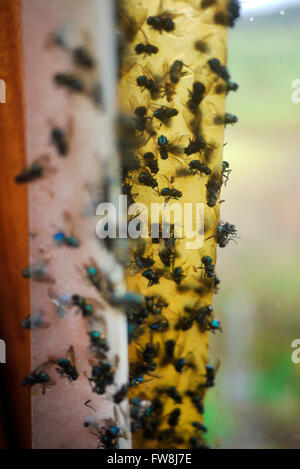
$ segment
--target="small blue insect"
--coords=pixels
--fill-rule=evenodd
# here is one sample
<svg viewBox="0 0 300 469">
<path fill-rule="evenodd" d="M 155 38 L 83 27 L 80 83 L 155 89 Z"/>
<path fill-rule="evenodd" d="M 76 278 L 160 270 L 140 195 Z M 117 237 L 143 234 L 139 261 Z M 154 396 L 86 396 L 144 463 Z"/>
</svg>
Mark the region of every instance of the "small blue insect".
<svg viewBox="0 0 300 469">
<path fill-rule="evenodd" d="M 221 326 L 221 324 L 219 320 L 215 319 L 214 319 L 210 322 L 209 326 L 209 330 L 212 330 L 210 331 L 215 332 L 217 330 L 218 330 L 222 331 Z"/>
</svg>

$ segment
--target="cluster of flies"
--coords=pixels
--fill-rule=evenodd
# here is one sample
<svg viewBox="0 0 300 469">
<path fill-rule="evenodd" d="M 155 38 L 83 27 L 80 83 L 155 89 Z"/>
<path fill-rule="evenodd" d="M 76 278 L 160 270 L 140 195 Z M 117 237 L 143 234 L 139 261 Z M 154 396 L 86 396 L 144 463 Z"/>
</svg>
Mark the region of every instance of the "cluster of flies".
<svg viewBox="0 0 300 469">
<path fill-rule="evenodd" d="M 64 51 L 68 55 L 72 67 L 71 71 L 67 71 L 56 73 L 53 77 L 54 86 L 65 89 L 69 94 L 79 94 L 88 98 L 94 105 L 98 109 L 103 109 L 101 85 L 97 79 L 98 73 L 97 62 L 90 51 L 88 46 L 83 45 L 75 47 L 69 45 L 65 30 L 63 28 L 50 36 L 47 40 L 47 47 L 56 47 Z M 57 170 L 51 165 L 50 156 L 46 154 L 39 157 L 21 171 L 15 178 L 15 182 L 19 184 L 27 183 L 35 180 L 55 174 Z M 70 149 L 73 132 L 73 120 L 70 118 L 65 127 L 57 125 L 51 121 L 51 126 L 49 138 L 49 142 L 55 149 L 59 157 L 66 158 L 70 153 Z"/>
<path fill-rule="evenodd" d="M 192 134 L 192 138 L 184 145 L 185 135 L 174 141 L 163 133 L 158 132 L 155 122 L 159 125 L 159 129 L 163 126 L 167 128 L 171 126 L 172 120 L 178 116 L 178 110 L 170 105 L 176 92 L 176 87 L 182 77 L 188 73 L 189 68 L 180 60 L 176 60 L 169 66 L 163 64 L 163 71 L 160 76 L 153 74 L 148 66 L 142 67 L 143 73 L 136 78 L 136 86 L 148 94 L 148 104 L 133 108 L 133 118 L 130 124 L 123 115 L 120 143 L 120 150 L 122 157 L 124 179 L 134 170 L 133 183 L 151 188 L 167 201 L 171 199 L 178 200 L 183 196 L 182 192 L 172 186 L 176 176 L 201 175 L 209 176 L 206 186 L 207 205 L 214 208 L 218 200 L 222 184 L 227 183 L 230 172 L 229 163 L 224 160 L 220 175 L 212 171 L 205 160 L 214 149 L 213 145 L 205 141 L 201 131 L 201 116 L 200 105 L 208 91 L 203 83 L 199 81 L 194 82 L 191 90 L 188 90 L 186 106 L 192 117 L 183 116 Z M 159 47 L 149 43 L 146 35 L 141 28 L 145 21 L 149 27 L 161 33 L 166 32 L 173 32 L 175 28 L 174 17 L 171 12 L 163 10 L 161 2 L 157 15 L 148 17 L 142 15 L 139 23 L 126 15 L 124 11 L 120 14 L 121 22 L 121 31 L 129 42 L 133 42 L 137 31 L 142 30 L 146 42 L 141 42 L 135 45 L 135 52 L 139 55 L 149 56 L 159 54 Z M 198 159 L 194 159 L 185 166 L 177 169 L 176 174 L 166 187 L 159 188 L 159 183 L 156 176 L 159 172 L 159 161 L 157 154 L 162 160 L 166 160 L 170 157 L 178 159 L 183 156 L 198 156 Z M 216 76 L 215 94 L 238 90 L 238 84 L 231 81 L 227 68 L 216 58 L 212 58 L 207 61 L 208 70 Z M 234 124 L 239 120 L 235 115 L 228 113 L 214 116 L 214 125 L 221 125 Z M 224 13 L 228 18 L 225 24 L 231 25 L 238 16 L 238 2 L 234 1 L 228 3 L 228 11 Z M 141 153 L 140 149 L 152 138 L 156 146 L 156 154 L 152 152 Z M 194 45 L 195 49 L 201 51 L 204 41 L 196 41 Z M 165 97 L 169 105 L 155 103 L 158 99 Z M 132 202 L 129 182 L 127 183 L 127 194 Z M 206 8 L 212 5 L 203 4 L 201 8 Z M 184 162 L 180 159 L 182 167 Z"/>
<path fill-rule="evenodd" d="M 182 192 L 172 186 L 177 177 L 207 175 L 207 205 L 214 208 L 218 200 L 222 184 L 226 185 L 231 171 L 228 162 L 223 160 L 221 174 L 213 173 L 205 160 L 215 148 L 204 139 L 201 130 L 201 115 L 200 106 L 208 91 L 203 82 L 195 81 L 187 93 L 186 102 L 187 114 L 184 118 L 192 134 L 185 145 L 182 138 L 172 141 L 161 128 L 169 129 L 179 112 L 172 104 L 178 84 L 183 76 L 190 72 L 190 68 L 180 60 L 175 60 L 170 66 L 164 65 L 160 76 L 153 74 L 148 66 L 142 67 L 142 74 L 136 77 L 135 84 L 146 98 L 146 104 L 135 107 L 131 102 L 132 116 L 120 116 L 119 146 L 122 159 L 122 194 L 127 196 L 129 205 L 133 203 L 139 193 L 133 192 L 133 186 L 141 185 L 151 188 L 168 203 L 172 199 L 177 200 L 182 197 Z M 152 401 L 143 393 L 130 400 L 131 429 L 133 433 L 141 431 L 145 439 L 157 440 L 165 447 L 175 447 L 184 443 L 195 449 L 207 448 L 202 436 L 208 429 L 198 420 L 191 422 L 190 436 L 187 442 L 176 430 L 181 417 L 180 405 L 186 395 L 200 416 L 204 413 L 203 399 L 206 389 L 214 385 L 216 368 L 207 364 L 201 382 L 188 388 L 182 395 L 174 386 L 157 386 Z M 171 365 L 178 374 L 196 367 L 190 354 L 183 357 L 177 349 L 175 340 L 155 341 L 156 335 L 171 329 L 164 309 L 169 307 L 167 301 L 159 295 L 150 294 L 143 297 L 142 303 L 128 304 L 126 309 L 129 343 L 136 343 L 136 359 L 130 362 L 128 387 L 135 387 L 150 380 L 163 378 L 156 370 Z M 157 285 L 162 277 L 174 282 L 179 292 L 192 288 L 182 283 L 186 276 L 183 266 L 174 266 L 177 257 L 174 225 L 170 225 L 168 236 L 162 236 L 163 228 L 159 226 L 159 236 L 151 238 L 152 244 L 159 244 L 158 257 L 162 265 L 156 267 L 154 258 L 150 253 L 146 255 L 146 243 L 138 239 L 129 267 L 130 275 L 140 275 L 148 281 L 148 288 Z M 134 51 L 138 56 L 155 57 L 159 52 L 159 46 L 149 43 L 146 33 L 141 29 L 144 24 L 159 34 L 176 34 L 175 14 L 163 9 L 162 0 L 156 15 L 148 17 L 141 14 L 141 20 L 137 21 L 128 15 L 123 7 L 119 10 L 120 36 L 129 47 L 133 44 Z M 183 315 L 179 317 L 174 327 L 174 331 L 186 331 L 195 325 L 201 333 L 221 330 L 220 321 L 214 317 L 212 305 L 202 306 L 185 306 Z M 231 81 L 227 68 L 216 57 L 207 61 L 208 70 L 216 76 L 215 94 L 237 91 L 238 85 Z M 195 157 L 186 167 L 179 168 L 165 187 L 159 188 L 159 159 L 176 158 Z M 232 27 L 239 14 L 239 3 L 235 0 L 228 2 L 227 12 L 219 11 L 215 16 L 215 23 Z M 217 290 L 220 281 L 216 275 L 213 259 L 208 256 L 202 256 L 201 263 L 202 278 Z M 221 248 L 237 237 L 235 226 L 221 221 L 214 236 Z M 215 116 L 214 125 L 235 124 L 238 118 L 227 112 L 224 116 Z M 171 399 L 176 406 L 170 413 L 164 412 L 163 396 Z M 157 151 L 142 153 L 141 149 L 152 138 Z M 139 345 L 139 336 L 149 333 L 150 339 L 145 345 Z M 126 62 L 126 47 L 120 47 L 120 64 Z M 200 7 L 205 9 L 215 4 L 215 1 L 203 0 Z M 134 43 L 138 30 L 142 32 L 145 41 Z M 194 48 L 201 52 L 205 41 L 195 41 Z M 162 98 L 166 98 L 168 105 L 155 103 Z"/>
<path fill-rule="evenodd" d="M 130 380 L 111 395 L 115 406 L 115 420 L 108 419 L 102 427 L 93 418 L 83 423 L 98 439 L 98 448 L 114 449 L 119 447 L 119 439 L 125 436 L 119 425 L 116 409 L 126 397 L 128 388 L 161 376 L 155 374 L 158 360 L 161 367 L 171 365 L 180 374 L 186 369 L 196 367 L 191 359 L 176 353 L 176 343 L 173 339 L 165 342 L 160 354 L 160 343 L 153 344 L 154 333 L 166 331 L 169 327 L 168 319 L 162 313 L 168 304 L 160 295 L 144 296 L 128 292 L 121 297 L 115 295 L 113 286 L 92 259 L 81 268 L 84 276 L 112 306 L 121 308 L 127 316 L 129 342 L 136 341 L 146 328 L 150 333 L 151 341 L 137 349 L 138 361 L 130 363 Z M 210 147 L 201 134 L 199 107 L 206 93 L 204 84 L 196 81 L 188 92 L 187 107 L 193 116 L 188 125 L 194 134 L 186 147 L 181 147 L 162 134 L 158 138 L 151 122 L 156 119 L 160 125 L 169 126 L 171 120 L 178 115 L 178 110 L 165 105 L 157 106 L 152 115 L 148 115 L 148 107 L 142 106 L 135 108 L 133 122 L 121 121 L 120 145 L 123 161 L 123 178 L 128 177 L 130 172 L 138 170 L 138 183 L 152 188 L 165 198 L 166 203 L 171 199 L 180 199 L 182 192 L 170 186 L 158 190 L 158 183 L 154 176 L 159 172 L 158 161 L 152 152 L 144 153 L 142 168 L 139 158 L 133 156 L 133 152 L 143 146 L 149 138 L 157 138 L 157 150 L 162 160 L 168 159 L 170 155 L 177 157 L 183 154 L 187 156 L 203 152 Z M 183 397 L 174 386 L 155 387 L 156 395 L 152 401 L 141 398 L 133 398 L 130 403 L 131 432 L 142 430 L 144 437 L 151 440 L 157 439 L 164 445 L 181 445 L 185 440 L 175 431 L 181 416 L 180 405 L 183 401 Z M 89 96 L 97 107 L 102 107 L 101 87 L 99 83 L 93 80 L 96 62 L 86 47 L 69 48 L 63 34 L 56 33 L 50 41 L 70 54 L 75 71 L 58 73 L 54 77 L 55 84 L 73 93 L 80 93 Z M 144 256 L 143 248 L 139 246 L 130 267 L 133 275 L 140 271 L 150 286 L 157 284 L 162 276 L 174 281 L 179 288 L 185 275 L 182 267 L 173 267 L 176 258 L 175 239 L 164 239 L 152 238 L 153 244 L 159 244 L 159 256 L 164 268 L 156 270 L 153 259 Z M 107 357 L 109 346 L 106 336 L 107 326 L 102 317 L 103 331 L 89 330 L 92 375 L 88 378 L 93 392 L 102 395 L 113 383 L 119 360 L 117 355 L 111 362 Z M 59 376 L 66 377 L 70 382 L 78 380 L 74 347 L 70 345 L 64 358 L 51 356 L 23 379 L 22 385 L 41 385 L 44 393 L 47 387 L 57 384 L 47 370 L 53 366 Z M 176 91 L 176 86 L 187 68 L 181 61 L 176 60 L 160 80 L 149 72 L 136 78 L 136 84 L 143 90 L 147 90 L 153 100 L 165 96 L 170 103 Z M 57 315 L 62 318 L 68 309 L 76 307 L 85 318 L 91 322 L 101 303 L 77 294 L 56 294 L 50 286 L 48 291 L 50 299 L 55 306 Z M 189 163 L 187 171 L 178 171 L 178 175 L 195 174 L 210 176 L 206 185 L 208 206 L 213 207 L 217 202 L 222 183 L 227 183 L 230 171 L 228 163 L 223 161 L 221 177 L 213 174 L 207 164 L 195 159 Z M 202 307 L 185 307 L 183 316 L 179 317 L 174 329 L 186 331 L 196 324 L 201 332 L 220 330 L 220 322 L 213 317 L 213 308 L 209 305 Z M 203 398 L 206 389 L 214 385 L 216 368 L 207 364 L 201 383 L 184 391 L 200 416 L 204 413 Z M 56 172 L 55 168 L 51 167 L 49 155 L 43 155 L 22 171 L 14 180 L 19 184 L 30 182 Z M 174 14 L 162 10 L 162 2 L 156 16 L 145 17 L 148 26 L 159 33 L 172 33 L 175 29 Z M 36 262 L 22 270 L 23 277 L 52 284 L 56 282 L 48 273 L 49 258 Z M 53 126 L 50 133 L 50 139 L 60 157 L 69 155 L 71 130 Z M 71 214 L 64 212 L 65 228 L 53 234 L 55 244 L 78 248 L 80 241 L 73 233 Z M 227 69 L 216 59 L 210 59 L 207 66 L 225 83 L 216 87 L 216 93 L 236 91 L 238 85 L 231 82 Z M 227 11 L 216 14 L 215 23 L 233 26 L 239 12 L 238 2 L 230 0 Z M 228 223 L 219 223 L 215 236 L 220 247 L 226 246 L 229 241 L 236 238 L 235 226 Z M 196 420 L 191 423 L 190 447 L 196 449 L 206 448 L 201 435 L 208 430 L 201 422 Z M 127 41 L 132 42 L 141 25 L 120 10 L 121 22 Z M 215 288 L 220 281 L 215 274 L 213 260 L 208 256 L 203 256 L 200 268 L 206 277 L 213 280 Z M 22 326 L 26 329 L 44 328 L 50 325 L 43 320 L 41 311 L 24 319 Z M 158 54 L 160 49 L 147 41 L 135 45 L 135 53 L 147 55 Z M 177 406 L 171 413 L 165 414 L 161 396 L 169 397 Z M 237 118 L 229 113 L 215 119 L 216 124 L 236 123 Z M 137 194 L 133 194 L 131 182 L 123 182 L 122 191 L 133 202 Z M 215 0 L 203 0 L 200 6 L 204 9 L 216 4 Z M 84 72 L 90 72 L 91 79 L 83 80 Z M 194 48 L 201 50 L 197 41 Z M 168 428 L 160 429 L 166 422 Z M 84 404 L 92 408 L 88 401 Z"/>
<path fill-rule="evenodd" d="M 91 373 L 88 379 L 92 391 L 100 395 L 105 393 L 107 387 L 114 384 L 114 378 L 120 357 L 116 356 L 112 360 L 108 359 L 107 354 L 110 349 L 107 337 L 107 325 L 104 317 L 100 315 L 102 330 L 93 330 L 93 324 L 99 320 L 99 311 L 103 309 L 103 301 L 107 301 L 114 307 L 119 306 L 125 310 L 128 304 L 140 301 L 137 295 L 126 292 L 122 297 L 116 296 L 112 285 L 97 267 L 94 261 L 90 260 L 80 268 L 83 276 L 101 293 L 104 300 L 99 301 L 76 294 L 65 293 L 57 294 L 53 287 L 55 280 L 49 273 L 50 255 L 31 264 L 23 269 L 22 277 L 48 285 L 48 295 L 58 317 L 62 318 L 71 310 L 78 312 L 86 319 L 89 325 L 88 332 Z M 74 69 L 70 72 L 57 73 L 53 78 L 55 85 L 64 88 L 68 93 L 86 95 L 97 108 L 102 108 L 101 86 L 96 79 L 97 73 L 97 66 L 96 61 L 87 47 L 83 46 L 73 48 L 68 46 L 64 33 L 55 33 L 46 43 L 60 48 L 69 54 Z M 54 370 L 62 378 L 66 378 L 68 382 L 74 382 L 78 380 L 81 374 L 77 368 L 75 350 L 74 346 L 70 345 L 66 352 L 65 356 L 50 356 L 23 379 L 22 385 L 31 387 L 39 385 L 44 395 L 47 389 L 58 384 L 50 370 Z M 115 407 L 126 397 L 127 385 L 117 389 L 115 384 L 115 390 L 112 396 L 114 406 L 115 420 L 107 419 L 101 427 L 96 418 L 85 421 L 84 425 L 88 428 L 90 433 L 98 437 L 98 448 L 114 449 L 119 447 L 119 439 L 129 437 L 120 427 L 118 413 Z M 58 171 L 51 164 L 50 155 L 42 155 L 29 166 L 25 167 L 14 179 L 17 184 L 29 183 L 54 174 Z M 68 211 L 64 211 L 62 215 L 62 224 L 53 234 L 53 241 L 57 247 L 79 248 L 81 242 L 74 232 L 72 215 Z M 53 145 L 58 156 L 64 158 L 71 154 L 72 120 L 70 119 L 66 129 L 51 124 L 49 143 Z M 43 319 L 43 311 L 34 311 L 21 322 L 24 329 L 34 330 L 47 328 L 51 325 Z M 93 409 L 88 400 L 85 405 Z M 82 375 L 86 376 L 85 370 Z"/>
</svg>

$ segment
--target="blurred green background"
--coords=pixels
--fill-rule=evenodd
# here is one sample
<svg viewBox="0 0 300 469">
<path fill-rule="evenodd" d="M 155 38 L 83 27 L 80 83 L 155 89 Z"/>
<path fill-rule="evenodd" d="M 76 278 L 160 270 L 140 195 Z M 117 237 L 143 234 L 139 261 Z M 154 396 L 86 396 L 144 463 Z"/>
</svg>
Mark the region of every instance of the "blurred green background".
<svg viewBox="0 0 300 469">
<path fill-rule="evenodd" d="M 291 99 L 293 79 L 300 79 L 300 2 L 298 7 L 286 8 L 283 14 L 278 10 L 262 15 L 244 16 L 230 33 L 228 64 L 232 79 L 240 84 L 240 91 L 227 97 L 227 111 L 239 115 L 239 124 L 226 128 L 224 159 L 230 162 L 232 171 L 228 185 L 223 189 L 221 219 L 236 225 L 240 237 L 236 246 L 233 241 L 227 248 L 218 250 L 217 272 L 221 280 L 221 288 L 214 301 L 215 314 L 222 322 L 224 334 L 212 336 L 210 353 L 212 364 L 220 358 L 221 366 L 217 376 L 217 386 L 208 392 L 206 403 L 206 423 L 209 427 L 208 442 L 213 448 L 300 448 L 300 366 L 291 362 L 291 342 L 300 336 L 300 222 L 299 218 L 300 190 L 300 104 L 294 104 Z"/>
</svg>

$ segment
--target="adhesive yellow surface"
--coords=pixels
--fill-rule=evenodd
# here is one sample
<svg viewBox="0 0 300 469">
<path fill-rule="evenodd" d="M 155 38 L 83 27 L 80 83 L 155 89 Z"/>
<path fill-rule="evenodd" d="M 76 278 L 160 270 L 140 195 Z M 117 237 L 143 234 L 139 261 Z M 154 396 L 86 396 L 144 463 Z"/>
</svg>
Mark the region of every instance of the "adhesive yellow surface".
<svg viewBox="0 0 300 469">
<path fill-rule="evenodd" d="M 226 63 L 227 27 L 214 24 L 215 12 L 226 10 L 227 0 L 221 0 L 204 10 L 200 6 L 200 1 L 186 1 L 164 0 L 162 9 L 172 12 L 176 30 L 169 33 L 156 31 L 147 24 L 146 18 L 157 14 L 161 5 L 159 0 L 126 0 L 126 11 L 138 21 L 145 19 L 135 37 L 128 45 L 127 58 L 121 71 L 120 86 L 120 98 L 122 112 L 133 114 L 135 107 L 144 106 L 149 110 L 147 115 L 152 115 L 158 104 L 178 109 L 178 115 L 171 119 L 170 126 L 161 125 L 157 119 L 153 118 L 152 123 L 157 132 L 155 138 L 150 138 L 145 146 L 139 149 L 140 156 L 149 151 L 154 153 L 158 161 L 159 171 L 154 177 L 158 182 L 159 191 L 168 186 L 168 180 L 174 182 L 169 184 L 182 192 L 182 197 L 176 201 L 172 199 L 168 203 L 204 203 L 205 238 L 209 238 L 200 249 L 185 249 L 186 238 L 176 240 L 176 253 L 175 266 L 182 266 L 185 277 L 181 285 L 189 287 L 188 291 L 180 292 L 174 281 L 162 276 L 158 285 L 148 286 L 148 280 L 139 273 L 132 276 L 128 268 L 127 277 L 128 289 L 147 295 L 161 295 L 170 304 L 163 312 L 170 323 L 167 331 L 153 333 L 153 344 L 160 344 L 159 356 L 155 359 L 157 368 L 152 376 L 144 376 L 145 382 L 129 389 L 129 398 L 136 396 L 151 400 L 156 396 L 155 387 L 174 386 L 183 395 L 183 404 L 177 404 L 165 395 L 159 396 L 165 406 L 161 420 L 160 431 L 168 427 L 168 415 L 176 406 L 182 410 L 176 432 L 185 440 L 178 444 L 145 439 L 141 431 L 133 435 L 133 443 L 135 448 L 162 448 L 169 447 L 190 448 L 189 438 L 196 435 L 191 423 L 202 419 L 188 397 L 186 391 L 205 381 L 205 366 L 208 362 L 209 332 L 201 333 L 196 322 L 189 331 L 175 331 L 174 326 L 180 316 L 184 315 L 184 307 L 204 306 L 211 305 L 214 291 L 214 282 L 204 277 L 204 272 L 200 269 L 202 256 L 209 256 L 216 262 L 216 238 L 211 236 L 215 234 L 219 218 L 220 198 L 213 208 L 208 207 L 206 200 L 206 186 L 209 176 L 191 175 L 176 178 L 176 170 L 186 168 L 191 160 L 198 159 L 207 164 L 213 173 L 221 176 L 224 125 L 215 125 L 214 120 L 217 115 L 224 115 L 226 93 L 217 94 L 215 90 L 216 83 L 224 83 L 208 66 L 207 61 L 212 58 L 218 58 L 222 64 Z M 162 160 L 158 152 L 157 139 L 161 134 L 166 136 L 171 142 L 185 135 L 185 147 L 193 136 L 188 124 L 193 117 L 186 106 L 189 96 L 188 90 L 192 90 L 195 80 L 203 82 L 206 89 L 205 97 L 200 105 L 202 116 L 202 135 L 213 150 L 210 155 L 206 154 L 181 155 L 176 158 L 170 154 L 168 159 Z M 166 96 L 153 101 L 148 91 L 137 86 L 136 78 L 151 71 L 153 75 L 161 75 L 177 59 L 184 63 L 184 72 L 175 88 L 174 101 L 168 102 Z M 194 362 L 194 368 L 184 368 L 180 375 L 171 363 L 161 367 L 160 363 L 164 355 L 164 343 L 170 339 L 176 340 L 175 357 L 186 357 L 188 362 Z M 136 184 L 137 178 L 134 171 L 126 181 L 133 184 L 132 194 L 138 194 L 135 200 L 147 205 L 150 213 L 150 203 L 163 203 L 165 199 L 152 189 L 140 184 Z M 145 327 L 146 332 L 137 340 L 138 344 L 130 344 L 130 362 L 138 360 L 137 349 L 151 340 L 150 330 Z M 155 268 L 168 270 L 161 262 L 158 256 L 159 244 L 153 244 L 149 238 L 144 256 L 151 256 L 155 261 Z M 134 50 L 137 43 L 146 43 L 145 34 L 149 43 L 158 47 L 159 52 L 150 56 L 137 55 Z M 197 51 L 193 44 L 198 40 L 204 40 L 208 48 L 205 53 Z M 198 288 L 197 294 L 192 288 Z"/>
</svg>

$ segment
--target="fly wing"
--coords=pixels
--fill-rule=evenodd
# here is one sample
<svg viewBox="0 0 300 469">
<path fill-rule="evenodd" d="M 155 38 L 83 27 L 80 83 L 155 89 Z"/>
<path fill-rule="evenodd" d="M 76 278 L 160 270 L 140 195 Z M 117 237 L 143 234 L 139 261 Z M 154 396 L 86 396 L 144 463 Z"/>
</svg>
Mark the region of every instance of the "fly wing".
<svg viewBox="0 0 300 469">
<path fill-rule="evenodd" d="M 63 217 L 65 221 L 68 235 L 70 236 L 74 235 L 73 220 L 71 213 L 69 211 L 65 210 L 63 213 Z"/>
<path fill-rule="evenodd" d="M 183 116 L 186 123 L 188 127 L 191 132 L 193 137 L 197 137 L 201 136 L 202 117 L 202 113 L 200 109 L 199 108 L 192 114 L 186 110 L 183 111 Z"/>
<path fill-rule="evenodd" d="M 77 366 L 76 365 L 76 361 L 74 347 L 71 345 L 68 350 L 67 353 L 67 357 L 70 361 L 73 367 Z"/>
<path fill-rule="evenodd" d="M 179 156 L 183 154 L 184 150 L 188 143 L 188 136 L 186 135 L 182 135 L 177 138 L 171 141 L 169 151 L 174 155 Z"/>
</svg>

